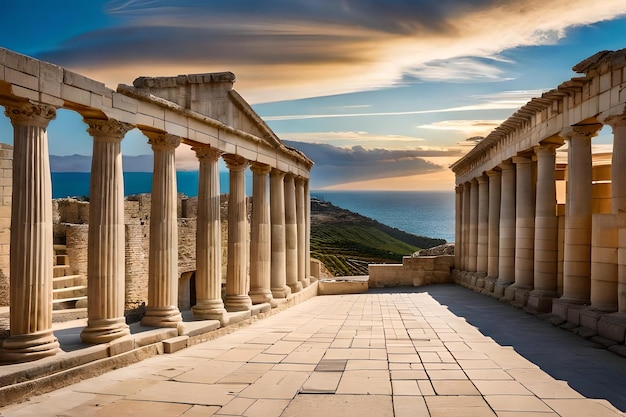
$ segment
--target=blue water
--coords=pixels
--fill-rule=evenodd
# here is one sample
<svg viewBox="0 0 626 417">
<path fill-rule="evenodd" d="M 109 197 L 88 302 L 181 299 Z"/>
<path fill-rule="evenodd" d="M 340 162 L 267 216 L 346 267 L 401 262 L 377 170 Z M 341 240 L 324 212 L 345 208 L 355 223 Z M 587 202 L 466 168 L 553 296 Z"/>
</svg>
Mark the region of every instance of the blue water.
<svg viewBox="0 0 626 417">
<path fill-rule="evenodd" d="M 453 190 L 446 192 L 400 191 L 318 191 L 312 190 L 311 195 L 343 208 L 374 219 L 382 223 L 413 234 L 436 238 L 442 238 L 450 242 L 454 241 L 454 216 L 455 194 Z M 53 198 L 89 196 L 89 173 L 66 173 L 52 172 Z M 130 172 L 124 174 L 124 187 L 125 195 L 145 193 L 151 192 L 152 173 Z M 178 192 L 190 197 L 197 195 L 198 183 L 198 172 L 188 171 L 177 172 L 177 182 Z M 220 172 L 220 189 L 222 193 L 228 193 L 228 172 Z M 251 195 L 251 179 L 248 175 L 246 179 L 246 195 Z"/>
<path fill-rule="evenodd" d="M 436 238 L 442 238 L 449 242 L 454 242 L 455 202 L 455 192 L 452 190 L 439 192 L 419 191 L 312 191 L 311 196 L 330 202 L 335 205 L 374 219 L 382 223 L 413 234 Z"/>
</svg>

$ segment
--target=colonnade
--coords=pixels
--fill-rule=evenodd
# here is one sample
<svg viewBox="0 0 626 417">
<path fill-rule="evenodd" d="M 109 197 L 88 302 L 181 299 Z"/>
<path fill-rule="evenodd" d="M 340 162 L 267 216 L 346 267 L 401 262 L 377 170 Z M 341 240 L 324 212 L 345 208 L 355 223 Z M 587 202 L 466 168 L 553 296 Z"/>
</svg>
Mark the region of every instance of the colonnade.
<svg viewBox="0 0 626 417">
<path fill-rule="evenodd" d="M 626 327 L 626 316 L 617 319 L 613 313 L 626 313 L 626 166 L 626 98 L 623 94 L 626 78 L 623 60 L 626 50 L 599 53 L 573 68 L 586 76 L 573 79 L 531 101 L 519 110 L 452 167 L 456 174 L 456 232 L 455 277 L 458 282 L 530 310 L 552 313 L 575 324 L 591 328 L 602 335 L 624 343 Z M 612 131 L 612 157 L 610 165 L 592 150 L 592 140 L 605 125 Z M 557 154 L 566 154 L 568 163 L 558 161 Z M 603 320 L 611 320 L 611 326 L 603 325 Z"/>
<path fill-rule="evenodd" d="M 51 65 L 3 49 L 0 64 L 0 101 L 14 128 L 13 175 L 11 195 L 10 276 L 10 336 L 0 344 L 0 362 L 9 363 L 30 361 L 54 355 L 61 349 L 52 331 L 53 268 L 53 238 L 52 197 L 47 128 L 60 107 L 80 112 L 93 140 L 90 192 L 88 244 L 88 323 L 80 335 L 85 343 L 106 343 L 131 334 L 124 318 L 125 264 L 124 192 L 121 143 L 127 132 L 136 127 L 144 134 L 153 151 L 154 163 L 151 202 L 147 300 L 142 325 L 161 327 L 179 327 L 183 318 L 178 306 L 178 247 L 177 190 L 175 157 L 178 146 L 191 146 L 198 160 L 199 174 L 196 239 L 196 305 L 192 306 L 193 319 L 228 322 L 229 312 L 246 312 L 261 303 L 273 308 L 290 295 L 310 285 L 309 246 L 310 225 L 309 174 L 312 163 L 305 155 L 285 145 L 233 89 L 233 73 L 200 74 L 149 79 L 140 76 L 132 87 L 120 85 L 117 91 L 109 90 L 100 83 Z M 222 246 L 220 217 L 219 158 L 227 164 L 230 180 L 229 195 L 226 288 L 222 295 Z M 244 172 L 249 166 L 253 174 L 252 217 L 248 225 Z"/>
</svg>

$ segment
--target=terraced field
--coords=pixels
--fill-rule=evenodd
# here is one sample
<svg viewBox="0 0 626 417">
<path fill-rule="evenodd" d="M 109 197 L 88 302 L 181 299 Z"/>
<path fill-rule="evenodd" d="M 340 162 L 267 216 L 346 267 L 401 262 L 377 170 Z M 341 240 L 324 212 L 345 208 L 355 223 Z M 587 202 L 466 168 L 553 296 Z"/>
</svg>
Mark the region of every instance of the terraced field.
<svg viewBox="0 0 626 417">
<path fill-rule="evenodd" d="M 420 249 L 432 247 L 446 242 L 441 239 L 434 239 L 413 235 L 382 224 L 374 220 L 335 206 L 327 202 L 313 200 L 311 207 L 311 256 L 322 261 L 334 276 L 368 275 L 368 263 L 400 263 L 403 256 L 407 256 Z"/>
</svg>

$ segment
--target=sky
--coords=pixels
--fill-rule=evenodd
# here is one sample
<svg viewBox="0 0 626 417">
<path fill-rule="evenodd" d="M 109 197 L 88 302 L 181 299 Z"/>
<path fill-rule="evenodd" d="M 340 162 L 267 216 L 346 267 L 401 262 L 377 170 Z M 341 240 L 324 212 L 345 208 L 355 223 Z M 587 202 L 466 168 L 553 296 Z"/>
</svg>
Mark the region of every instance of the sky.
<svg viewBox="0 0 626 417">
<path fill-rule="evenodd" d="M 236 73 L 235 88 L 284 142 L 305 152 L 315 162 L 310 181 L 314 189 L 453 190 L 454 178 L 448 167 L 470 149 L 476 136 L 484 136 L 532 98 L 577 75 L 570 68 L 598 51 L 626 49 L 626 0 L 591 2 L 587 0 L 198 0 L 76 0 L 56 1 L 5 2 L 0 20 L 0 47 L 60 65 L 114 88 L 119 84 L 131 85 L 138 76 L 163 76 L 224 71 Z M 62 110 L 48 128 L 51 155 L 90 155 L 92 143 L 78 114 Z M 128 155 L 151 154 L 145 138 L 135 129 L 123 140 L 122 151 Z M 178 169 L 197 169 L 195 158 L 186 145 L 177 150 Z M 12 143 L 12 131 L 8 118 L 0 118 L 0 141 Z M 603 130 L 595 145 L 611 145 L 610 131 Z"/>
</svg>

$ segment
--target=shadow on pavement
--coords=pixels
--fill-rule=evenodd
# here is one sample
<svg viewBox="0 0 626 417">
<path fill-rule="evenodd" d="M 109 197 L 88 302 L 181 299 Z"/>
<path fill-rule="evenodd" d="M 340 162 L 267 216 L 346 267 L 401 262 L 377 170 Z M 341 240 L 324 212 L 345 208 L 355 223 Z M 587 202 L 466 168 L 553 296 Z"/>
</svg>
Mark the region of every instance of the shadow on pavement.
<svg viewBox="0 0 626 417">
<path fill-rule="evenodd" d="M 475 292 L 455 284 L 439 284 L 421 287 L 409 287 L 370 289 L 368 293 L 427 293 L 457 316 L 463 317 L 485 335 L 490 337 L 500 345 L 511 346 L 519 353 L 556 379 L 563 380 L 585 397 L 605 399 L 622 411 L 626 411 L 626 359 L 609 352 L 590 341 L 553 326 L 549 323 L 490 297 Z"/>
</svg>

